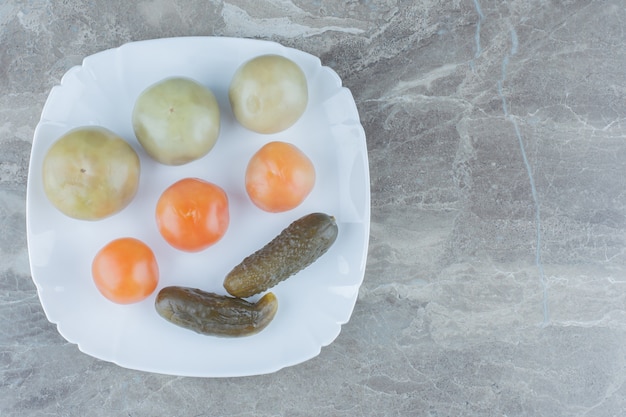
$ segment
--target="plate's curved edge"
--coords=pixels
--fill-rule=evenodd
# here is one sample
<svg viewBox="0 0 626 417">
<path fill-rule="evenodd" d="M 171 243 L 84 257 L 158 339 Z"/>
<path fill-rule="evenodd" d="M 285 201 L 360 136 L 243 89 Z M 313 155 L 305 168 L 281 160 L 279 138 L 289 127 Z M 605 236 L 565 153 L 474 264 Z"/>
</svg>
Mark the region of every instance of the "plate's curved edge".
<svg viewBox="0 0 626 417">
<path fill-rule="evenodd" d="M 122 368 L 138 371 L 172 376 L 196 378 L 234 378 L 267 375 L 278 372 L 285 369 L 299 365 L 317 357 L 321 354 L 322 350 L 331 345 L 340 335 L 344 325 L 348 323 L 349 319 L 342 322 L 337 322 L 336 330 L 328 340 L 318 345 L 312 354 L 290 362 L 286 362 L 279 365 L 256 369 L 251 371 L 233 372 L 191 372 L 189 369 L 187 372 L 162 370 L 156 367 L 138 367 L 117 359 L 108 359 L 85 351 L 80 343 L 68 339 L 61 331 L 59 324 L 56 324 L 58 332 L 70 343 L 73 344 L 82 352 L 96 359 L 112 363 Z M 355 296 L 352 309 L 356 303 L 357 299 Z"/>
<path fill-rule="evenodd" d="M 343 82 L 341 78 L 334 69 L 328 66 L 323 65 L 323 64 L 319 58 L 317 59 L 320 61 L 320 65 L 323 71 L 324 71 L 333 78 L 338 88 L 345 88 L 349 90 L 348 88 L 343 85 Z"/>
<path fill-rule="evenodd" d="M 34 264 L 33 252 L 33 243 L 34 237 L 31 223 L 32 219 L 31 211 L 33 210 L 32 200 L 33 190 L 33 168 L 34 160 L 33 155 L 38 149 L 36 145 L 40 136 L 40 132 L 44 125 L 47 121 L 41 118 L 34 130 L 33 139 L 31 146 L 27 179 L 26 190 L 25 218 L 26 226 L 26 236 L 29 267 L 31 275 L 31 280 L 35 286 L 40 304 L 48 321 L 56 326 L 57 332 L 67 340 L 69 340 L 60 332 L 59 325 L 59 321 L 52 316 L 49 310 L 42 301 L 43 293 L 46 287 L 42 285 L 34 272 L 36 268 Z"/>
<path fill-rule="evenodd" d="M 33 145 L 38 137 L 37 131 L 37 127 L 43 122 L 52 121 L 46 117 L 50 104 L 54 99 L 55 95 L 59 94 L 59 92 L 63 90 L 74 76 L 82 70 L 82 65 L 75 65 L 68 69 L 61 78 L 59 84 L 54 85 L 51 89 L 45 101 L 41 111 L 40 118 L 34 132 L 33 139 Z"/>
</svg>

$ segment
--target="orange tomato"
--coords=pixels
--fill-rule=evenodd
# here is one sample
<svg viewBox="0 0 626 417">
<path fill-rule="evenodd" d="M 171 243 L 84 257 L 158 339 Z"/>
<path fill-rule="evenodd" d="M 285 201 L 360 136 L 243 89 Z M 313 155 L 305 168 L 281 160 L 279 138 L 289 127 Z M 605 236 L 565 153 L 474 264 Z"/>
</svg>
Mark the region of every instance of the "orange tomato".
<svg viewBox="0 0 626 417">
<path fill-rule="evenodd" d="M 227 195 L 222 188 L 212 183 L 196 178 L 185 178 L 173 184 L 164 191 L 157 202 L 156 211 L 156 219 L 158 228 L 161 234 L 168 243 L 179 250 L 190 252 L 195 252 L 205 249 L 220 240 L 227 230 L 229 223 L 229 207 Z"/>
<path fill-rule="evenodd" d="M 92 276 L 95 284 L 99 291 L 109 300 L 119 304 L 128 304 L 140 301 L 148 297 L 156 289 L 159 279 L 159 268 L 155 257 L 151 249 L 144 243 L 138 239 L 126 237 L 114 240 L 103 247 L 96 255 L 92 263 Z"/>
<path fill-rule="evenodd" d="M 313 189 L 316 177 L 313 163 L 300 149 L 289 143 L 275 141 L 267 144 L 254 154 L 248 164 L 245 176 L 245 185 L 247 193 L 254 204 L 263 210 L 276 213 L 290 210 L 300 205 Z"/>
</svg>

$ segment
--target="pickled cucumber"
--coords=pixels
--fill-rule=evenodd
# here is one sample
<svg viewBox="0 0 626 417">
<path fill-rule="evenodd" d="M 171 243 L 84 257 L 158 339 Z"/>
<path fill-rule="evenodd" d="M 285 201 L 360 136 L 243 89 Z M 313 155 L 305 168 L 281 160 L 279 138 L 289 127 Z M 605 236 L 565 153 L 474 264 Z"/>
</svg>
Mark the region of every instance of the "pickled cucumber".
<svg viewBox="0 0 626 417">
<path fill-rule="evenodd" d="M 312 213 L 297 220 L 292 223 L 270 242 L 266 246 L 247 257 L 228 274 L 224 281 L 224 286 L 228 293 L 236 297 L 246 298 L 266 290 L 300 271 L 315 261 L 327 251 L 336 240 L 338 233 L 338 228 L 334 217 L 321 213 Z"/>
<path fill-rule="evenodd" d="M 193 288 L 176 286 L 162 288 L 156 297 L 155 306 L 158 314 L 168 321 L 174 324 L 201 334 L 231 337 L 249 336 L 261 331 L 271 322 L 275 315 L 279 304 L 274 294 L 270 292 L 265 295 L 255 303 L 240 299 L 208 292 Z"/>
</svg>

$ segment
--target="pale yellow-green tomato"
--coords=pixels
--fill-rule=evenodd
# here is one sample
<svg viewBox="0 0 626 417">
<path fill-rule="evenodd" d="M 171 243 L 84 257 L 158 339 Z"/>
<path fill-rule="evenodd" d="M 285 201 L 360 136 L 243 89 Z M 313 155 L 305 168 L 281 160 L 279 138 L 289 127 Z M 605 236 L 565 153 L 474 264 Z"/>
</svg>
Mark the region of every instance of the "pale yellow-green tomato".
<svg viewBox="0 0 626 417">
<path fill-rule="evenodd" d="M 254 132 L 266 134 L 276 133 L 284 130 L 293 125 L 302 115 L 306 108 L 308 100 L 308 90 L 306 76 L 299 66 L 289 59 L 278 55 L 262 55 L 246 62 L 239 67 L 234 75 L 229 88 L 229 98 L 234 115 L 240 124 Z"/>
<path fill-rule="evenodd" d="M 42 175 L 44 190 L 47 197 L 56 208 L 69 217 L 82 220 L 99 220 L 110 216 L 122 210 L 131 202 L 138 189 L 140 174 L 140 160 L 134 149 L 123 139 L 107 129 L 100 127 L 79 127 L 60 137 L 50 148 L 44 157 Z"/>
<path fill-rule="evenodd" d="M 206 155 L 213 147 L 218 139 L 220 128 L 220 112 L 217 100 L 212 92 L 201 84 L 191 79 L 180 77 L 172 77 L 153 84 L 141 93 L 136 102 L 132 114 L 132 122 L 136 137 L 147 153 L 158 162 L 168 165 L 182 165 L 198 159 Z"/>
</svg>

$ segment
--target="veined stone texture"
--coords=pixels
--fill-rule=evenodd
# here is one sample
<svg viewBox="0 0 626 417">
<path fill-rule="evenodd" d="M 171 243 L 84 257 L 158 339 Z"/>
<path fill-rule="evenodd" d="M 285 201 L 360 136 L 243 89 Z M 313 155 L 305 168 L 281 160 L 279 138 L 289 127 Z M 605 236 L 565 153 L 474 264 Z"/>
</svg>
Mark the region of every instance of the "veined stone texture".
<svg viewBox="0 0 626 417">
<path fill-rule="evenodd" d="M 437 1 L 365 0 L 167 0 L 127 1 L 49 0 L 1 0 L 0 5 L 0 335 L 0 416 L 256 416 L 377 416 L 566 416 L 597 417 L 626 415 L 626 7 L 624 1 L 476 0 Z M 175 377 L 128 370 L 87 356 L 62 338 L 46 318 L 30 276 L 25 224 L 26 183 L 33 133 L 47 95 L 69 68 L 96 52 L 137 40 L 190 35 L 244 37 L 273 40 L 315 55 L 337 72 L 354 96 L 367 137 L 371 182 L 371 235 L 365 277 L 353 315 L 336 340 L 313 359 L 270 375 L 221 379 Z"/>
</svg>

